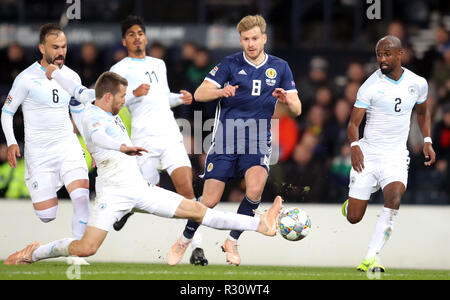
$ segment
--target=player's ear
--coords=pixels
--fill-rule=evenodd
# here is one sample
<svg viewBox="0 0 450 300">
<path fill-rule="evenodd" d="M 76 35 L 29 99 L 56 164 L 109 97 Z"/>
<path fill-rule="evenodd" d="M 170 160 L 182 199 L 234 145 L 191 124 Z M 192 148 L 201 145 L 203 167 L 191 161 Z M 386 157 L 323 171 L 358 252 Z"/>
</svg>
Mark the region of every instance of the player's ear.
<svg viewBox="0 0 450 300">
<path fill-rule="evenodd" d="M 122 44 L 125 48 L 126 46 L 126 39 L 123 38 L 122 40 Z"/>
<path fill-rule="evenodd" d="M 43 56 L 45 51 L 44 44 L 40 43 L 39 43 L 38 47 L 40 52 L 41 52 L 41 53 Z"/>
<path fill-rule="evenodd" d="M 263 35 L 263 43 L 266 44 L 267 40 L 267 35 L 265 32 Z"/>
</svg>

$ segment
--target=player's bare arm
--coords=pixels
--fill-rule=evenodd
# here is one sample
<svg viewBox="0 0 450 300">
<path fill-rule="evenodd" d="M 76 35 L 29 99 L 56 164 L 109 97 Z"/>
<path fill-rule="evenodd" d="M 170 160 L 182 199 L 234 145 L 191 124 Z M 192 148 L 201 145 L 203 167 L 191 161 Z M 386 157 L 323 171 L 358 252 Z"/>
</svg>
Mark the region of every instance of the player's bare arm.
<svg viewBox="0 0 450 300">
<path fill-rule="evenodd" d="M 417 119 L 423 137 L 431 137 L 431 119 L 427 105 L 427 101 L 416 105 Z M 434 163 L 436 159 L 436 155 L 431 142 L 424 142 L 423 151 L 426 160 L 424 163 L 425 166 L 430 166 Z"/>
<path fill-rule="evenodd" d="M 238 85 L 232 86 L 233 85 L 228 85 L 221 89 L 220 89 L 210 81 L 205 80 L 197 89 L 194 94 L 194 98 L 199 102 L 206 102 L 214 100 L 220 98 L 225 98 L 234 97 Z"/>
<path fill-rule="evenodd" d="M 276 88 L 272 94 L 277 100 L 279 102 L 287 105 L 289 109 L 295 116 L 299 116 L 301 114 L 302 110 L 301 102 L 298 96 L 298 92 L 289 93 L 284 90 L 284 89 L 280 88 Z"/>
<path fill-rule="evenodd" d="M 347 129 L 348 138 L 351 143 L 355 142 L 359 140 L 359 127 L 365 114 L 366 110 L 367 109 L 354 107 L 351 114 L 349 123 Z M 353 145 L 351 148 L 351 159 L 352 167 L 359 173 L 363 171 L 364 167 L 364 157 L 359 145 Z"/>
</svg>

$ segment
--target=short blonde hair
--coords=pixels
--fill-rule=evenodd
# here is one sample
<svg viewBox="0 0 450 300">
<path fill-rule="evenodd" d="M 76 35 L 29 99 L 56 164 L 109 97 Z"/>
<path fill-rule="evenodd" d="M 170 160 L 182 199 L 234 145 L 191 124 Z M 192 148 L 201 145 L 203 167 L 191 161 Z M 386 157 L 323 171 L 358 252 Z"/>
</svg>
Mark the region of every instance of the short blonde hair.
<svg viewBox="0 0 450 300">
<path fill-rule="evenodd" d="M 108 92 L 115 96 L 120 90 L 120 85 L 128 86 L 128 82 L 125 78 L 114 72 L 106 71 L 100 75 L 96 82 L 94 87 L 95 91 L 96 99 L 101 99 Z"/>
<path fill-rule="evenodd" d="M 256 26 L 260 28 L 261 32 L 264 34 L 266 30 L 266 22 L 262 16 L 260 15 L 249 15 L 245 17 L 241 19 L 241 20 L 237 25 L 237 29 L 240 35 L 242 31 L 248 31 Z"/>
</svg>

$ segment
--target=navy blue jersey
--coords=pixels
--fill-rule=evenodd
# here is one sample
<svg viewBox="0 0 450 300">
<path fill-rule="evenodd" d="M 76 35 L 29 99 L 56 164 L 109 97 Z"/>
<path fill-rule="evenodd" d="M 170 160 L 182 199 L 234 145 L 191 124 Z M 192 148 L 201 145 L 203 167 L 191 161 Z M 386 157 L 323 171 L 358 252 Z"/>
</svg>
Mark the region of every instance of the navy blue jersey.
<svg viewBox="0 0 450 300">
<path fill-rule="evenodd" d="M 257 66 L 249 61 L 245 56 L 244 52 L 238 52 L 227 57 L 219 64 L 209 72 L 205 79 L 215 84 L 219 89 L 227 85 L 238 86 L 234 97 L 221 98 L 218 103 L 214 128 L 213 149 L 214 153 L 241 154 L 256 154 L 253 144 L 266 148 L 270 143 L 270 123 L 277 100 L 271 95 L 276 88 L 282 88 L 288 92 L 297 92 L 293 78 L 292 72 L 286 61 L 277 57 L 266 54 L 265 60 Z M 257 153 L 268 151 L 260 149 Z"/>
</svg>

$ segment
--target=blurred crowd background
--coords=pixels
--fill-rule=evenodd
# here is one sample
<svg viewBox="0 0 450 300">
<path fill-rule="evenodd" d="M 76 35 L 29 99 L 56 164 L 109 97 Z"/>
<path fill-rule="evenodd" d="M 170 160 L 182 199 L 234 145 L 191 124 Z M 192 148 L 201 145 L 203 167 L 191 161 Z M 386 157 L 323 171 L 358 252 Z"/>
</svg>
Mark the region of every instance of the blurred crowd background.
<svg viewBox="0 0 450 300">
<path fill-rule="evenodd" d="M 167 66 L 169 85 L 173 93 L 185 88 L 193 94 L 208 72 L 225 56 L 240 50 L 237 32 L 232 37 L 234 44 L 207 41 L 207 36 L 189 33 L 189 29 L 208 28 L 212 33 L 235 32 L 236 23 L 247 14 L 262 14 L 268 23 L 269 42 L 266 51 L 284 59 L 290 64 L 303 107 L 302 115 L 294 119 L 287 111 L 276 111 L 274 116 L 279 122 L 279 162 L 272 166 L 262 201 L 272 201 L 275 194 L 281 194 L 290 202 L 340 203 L 347 199 L 349 176 L 351 167 L 346 128 L 358 88 L 378 67 L 374 51 L 377 40 L 388 33 L 401 39 L 405 48 L 403 66 L 427 79 L 429 86 L 428 106 L 431 112 L 433 146 L 437 154 L 435 166 L 425 168 L 422 150 L 423 140 L 413 111 L 408 147 L 411 159 L 407 191 L 401 203 L 434 204 L 450 204 L 450 178 L 449 173 L 450 151 L 450 1 L 380 0 L 380 19 L 370 19 L 367 12 L 376 1 L 342 0 L 273 0 L 178 0 L 164 1 L 80 0 L 81 14 L 80 20 L 69 20 L 65 30 L 80 28 L 91 33 L 86 39 L 73 34 L 67 34 L 69 47 L 66 64 L 80 75 L 84 85 L 92 86 L 98 76 L 127 54 L 121 45 L 119 22 L 130 13 L 143 17 L 148 27 L 159 29 L 162 34 L 152 36 L 151 30 L 146 31 L 149 43 L 147 54 L 164 60 Z M 62 14 L 67 8 L 66 1 L 0 0 L 0 98 L 3 103 L 17 74 L 41 57 L 36 42 L 30 42 L 25 32 L 38 32 L 40 25 L 49 22 L 60 22 Z M 3 133 L 0 140 L 0 197 L 15 198 L 27 198 L 28 194 L 24 181 L 24 165 L 21 159 L 17 169 L 11 169 L 7 162 L 5 139 Z M 195 102 L 191 105 L 173 108 L 175 117 L 193 121 L 195 111 L 201 111 L 203 120 L 214 117 L 216 101 L 203 104 Z M 246 186 L 239 178 L 228 183 L 222 201 L 241 201 Z M 203 172 L 204 154 L 191 155 L 196 196 L 201 196 L 203 181 L 197 176 Z M 15 134 L 23 152 L 23 117 L 19 110 L 14 119 Z M 167 173 L 161 175 L 161 186 L 174 190 Z M 114 32 L 110 41 L 95 29 Z M 168 39 L 169 32 L 182 32 L 175 41 Z M 371 197 L 373 202 L 383 202 L 379 191 Z M 95 169 L 90 169 L 91 186 L 94 191 Z M 129 125 L 129 116 L 125 108 L 120 114 Z M 65 197 L 64 188 L 58 196 Z M 165 27 L 174 29 L 163 33 Z"/>
</svg>

